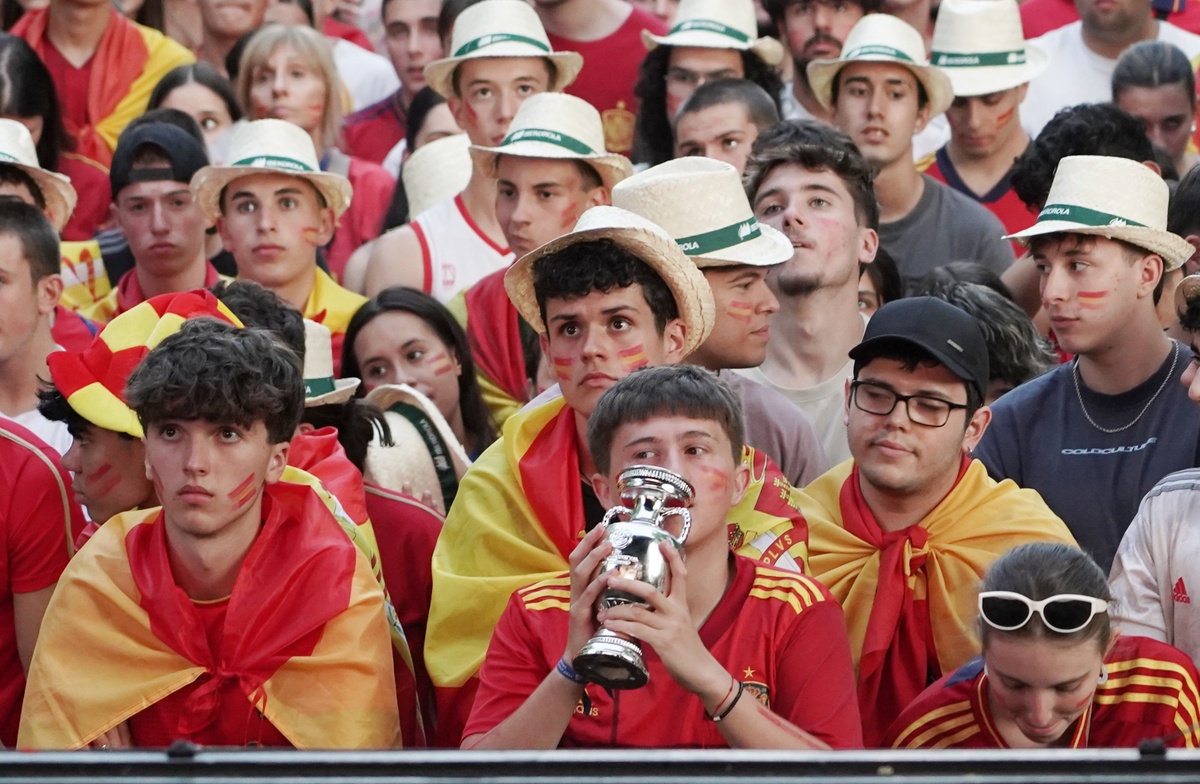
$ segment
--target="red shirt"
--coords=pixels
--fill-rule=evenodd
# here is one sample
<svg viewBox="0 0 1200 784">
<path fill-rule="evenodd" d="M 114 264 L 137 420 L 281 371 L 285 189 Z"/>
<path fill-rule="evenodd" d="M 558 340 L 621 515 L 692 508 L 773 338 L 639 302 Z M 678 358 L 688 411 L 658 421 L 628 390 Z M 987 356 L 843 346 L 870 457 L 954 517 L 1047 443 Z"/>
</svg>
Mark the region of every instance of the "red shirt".
<svg viewBox="0 0 1200 784">
<path fill-rule="evenodd" d="M 82 352 L 88 348 L 99 331 L 99 325 L 60 304 L 56 306 L 54 325 L 51 329 L 51 334 L 56 344 L 69 351 Z"/>
<path fill-rule="evenodd" d="M 836 748 L 858 748 L 862 743 L 854 676 L 841 608 L 822 585 L 804 575 L 778 570 L 741 556 L 733 556 L 736 569 L 731 585 L 699 632 L 706 649 L 746 686 L 743 699 L 755 698 L 779 715 Z M 567 643 L 570 579 L 565 575 L 514 592 L 496 628 L 480 674 L 480 686 L 463 737 L 490 731 L 514 712 L 556 666 Z M 559 747 L 689 747 L 722 748 L 728 745 L 715 724 L 706 716 L 702 701 L 674 681 L 652 649 L 642 645 L 651 678 L 645 688 L 620 691 L 617 702 L 599 686 L 589 685 L 562 737 Z M 664 706 L 669 706 L 669 720 L 664 720 Z"/>
<path fill-rule="evenodd" d="M 1080 19 L 1074 0 L 1027 0 L 1019 6 L 1025 38 L 1032 39 Z M 1167 21 L 1190 32 L 1200 34 L 1200 5 L 1194 1 L 1185 3 L 1181 0 L 1176 0 L 1175 5 L 1184 5 L 1183 10 L 1170 12 L 1167 17 Z"/>
<path fill-rule="evenodd" d="M 347 176 L 353 189 L 353 199 L 351 205 L 339 220 L 339 225 L 325 252 L 329 270 L 336 280 L 340 280 L 346 264 L 351 254 L 362 245 L 380 236 L 383 219 L 390 205 L 396 182 L 389 172 L 377 164 L 351 157 Z"/>
<path fill-rule="evenodd" d="M 368 51 L 375 52 L 369 37 L 361 30 L 353 25 L 347 24 L 331 16 L 326 16 L 323 22 L 323 34 L 328 37 L 340 38 L 355 44 Z"/>
<path fill-rule="evenodd" d="M 69 177 L 78 195 L 78 204 L 62 231 L 62 239 L 69 241 L 83 241 L 91 239 L 109 219 L 110 195 L 110 184 L 109 173 L 96 162 L 72 153 L 64 152 L 59 155 L 58 172 Z"/>
<path fill-rule="evenodd" d="M 1104 660 L 1109 679 L 1098 687 L 1092 702 L 1067 732 L 1070 748 L 1134 747 L 1147 738 L 1163 738 L 1168 746 L 1194 748 L 1199 744 L 1197 707 L 1200 703 L 1197 669 L 1187 655 L 1167 644 L 1144 637 L 1120 636 Z M 927 688 L 891 725 L 883 745 L 893 748 L 1010 748 L 994 724 L 988 698 L 987 676 L 982 659 L 977 657 Z"/>
<path fill-rule="evenodd" d="M 398 143 L 406 138 L 407 114 L 402 102 L 402 89 L 387 98 L 363 108 L 347 117 L 342 128 L 343 149 L 350 156 L 381 165 L 387 155 Z"/>
<path fill-rule="evenodd" d="M 665 35 L 669 28 L 662 20 L 639 8 L 633 8 L 627 20 L 608 37 L 592 41 L 577 41 L 548 33 L 549 42 L 555 51 L 575 51 L 583 56 L 584 64 L 575 81 L 563 91 L 586 100 L 600 112 L 603 121 L 607 151 L 628 155 L 633 146 L 633 127 L 638 105 L 634 92 L 640 66 L 647 52 L 641 38 L 641 30 L 649 30 L 656 35 Z"/>
<path fill-rule="evenodd" d="M 292 747 L 291 743 L 260 713 L 240 690 L 236 680 L 232 680 L 219 687 L 217 695 L 219 707 L 214 723 L 185 738 L 195 743 L 208 746 L 251 746 Z M 194 682 L 168 695 L 130 718 L 129 727 L 134 747 L 162 748 L 185 736 L 179 729 L 184 706 L 191 695 L 212 676 L 206 673 Z M 217 651 L 223 634 L 229 599 L 214 602 L 193 602 L 203 625 L 210 649 Z"/>
<path fill-rule="evenodd" d="M 58 580 L 72 553 L 71 544 L 84 525 L 83 513 L 70 499 L 71 476 L 62 469 L 58 454 L 30 431 L 10 421 L 0 421 L 0 535 L 4 548 L 0 556 L 0 743 L 10 748 L 15 746 L 25 684 L 25 674 L 19 657 L 15 632 L 14 594 L 32 593 L 53 586 Z"/>
<path fill-rule="evenodd" d="M 88 87 L 90 83 L 94 56 L 82 66 L 77 68 L 65 59 L 47 35 L 45 39 L 44 61 L 50 73 L 54 84 L 63 118 L 79 126 L 91 125 L 88 118 Z M 106 185 L 103 193 L 109 193 Z"/>
<path fill-rule="evenodd" d="M 992 212 L 1002 223 L 1007 233 L 1013 233 L 1026 229 L 1036 221 L 1036 213 L 1031 212 L 1012 187 L 1009 172 L 986 194 L 978 195 L 968 187 L 958 174 L 948 154 L 946 146 L 936 152 L 934 160 L 924 173 L 974 200 Z M 1014 241 L 1013 245 L 1018 257 L 1026 252 L 1024 247 Z"/>
</svg>

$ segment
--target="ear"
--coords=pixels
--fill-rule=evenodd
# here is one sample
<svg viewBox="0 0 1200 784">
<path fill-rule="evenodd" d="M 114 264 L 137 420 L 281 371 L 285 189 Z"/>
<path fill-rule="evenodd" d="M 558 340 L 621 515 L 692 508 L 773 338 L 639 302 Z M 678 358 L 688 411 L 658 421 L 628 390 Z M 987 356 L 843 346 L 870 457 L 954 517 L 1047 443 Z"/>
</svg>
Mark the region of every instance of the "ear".
<svg viewBox="0 0 1200 784">
<path fill-rule="evenodd" d="M 277 444 L 273 444 L 269 446 L 270 452 L 266 474 L 264 478 L 266 484 L 272 484 L 279 481 L 287 465 L 287 458 L 290 448 L 290 442 L 285 441 Z"/>
<path fill-rule="evenodd" d="M 733 507 L 740 503 L 744 498 L 750 482 L 751 474 L 749 466 L 748 467 L 744 460 L 739 462 L 732 477 L 732 483 L 730 501 L 730 506 Z"/>
<path fill-rule="evenodd" d="M 1197 266 L 1200 262 L 1200 258 L 1195 251 L 1192 256 L 1185 262 L 1185 266 L 1186 274 L 1192 274 L 1198 271 Z M 1191 244 L 1196 251 L 1200 253 L 1200 235 L 1194 234 L 1189 234 L 1184 239 Z"/>
<path fill-rule="evenodd" d="M 687 327 L 681 318 L 674 318 L 665 325 L 662 337 L 665 359 L 664 364 L 680 364 L 685 357 L 684 350 L 687 338 Z"/>
<path fill-rule="evenodd" d="M 862 264 L 873 263 L 879 247 L 879 238 L 877 232 L 873 229 L 865 228 L 861 229 L 860 244 L 858 258 L 858 262 Z"/>
<path fill-rule="evenodd" d="M 914 136 L 922 132 L 928 124 L 930 117 L 930 105 L 927 100 L 925 105 L 919 109 L 916 117 L 913 134 Z"/>
<path fill-rule="evenodd" d="M 614 501 L 615 498 L 619 503 L 619 498 L 616 493 L 615 489 L 605 475 L 598 472 L 591 476 L 590 483 L 602 507 L 607 509 L 617 505 Z"/>
<path fill-rule="evenodd" d="M 1162 170 L 1160 166 L 1155 161 L 1151 160 L 1146 160 L 1141 163 L 1153 171 L 1160 176 L 1162 175 Z"/>
<path fill-rule="evenodd" d="M 851 405 L 852 405 L 851 398 L 851 386 L 853 379 L 848 378 L 845 382 L 844 393 L 844 407 L 843 416 L 844 422 L 848 427 Z"/>
<path fill-rule="evenodd" d="M 1139 277 L 1137 291 L 1139 298 L 1152 296 L 1153 292 L 1164 273 L 1164 263 L 1162 257 L 1156 254 L 1149 254 L 1141 258 L 1138 273 Z"/>
<path fill-rule="evenodd" d="M 319 220 L 316 237 L 318 246 L 324 246 L 328 244 L 332 238 L 336 224 L 336 219 L 333 208 L 328 207 L 320 208 L 318 220 Z"/>
<path fill-rule="evenodd" d="M 316 429 L 312 423 L 302 422 L 297 427 L 296 432 L 295 430 L 296 435 L 302 435 L 310 433 Z"/>
<path fill-rule="evenodd" d="M 228 232 L 225 218 L 222 216 L 217 218 L 215 225 L 223 246 L 227 250 L 231 248 L 233 244 L 231 236 Z"/>
<path fill-rule="evenodd" d="M 969 454 L 973 451 L 974 447 L 978 445 L 991 421 L 992 415 L 991 408 L 985 405 L 976 411 L 968 422 L 963 437 L 963 452 Z"/>
<path fill-rule="evenodd" d="M 548 358 L 550 355 L 548 332 L 542 332 L 538 334 L 540 348 L 543 356 Z"/>
<path fill-rule="evenodd" d="M 38 281 L 35 287 L 38 313 L 42 316 L 48 316 L 55 311 L 64 287 L 62 276 L 56 273 L 44 277 Z"/>
<path fill-rule="evenodd" d="M 465 131 L 469 131 L 474 128 L 476 123 L 470 121 L 471 113 L 466 111 L 466 103 L 461 97 L 452 97 L 447 99 L 447 104 L 457 125 Z"/>
<path fill-rule="evenodd" d="M 611 206 L 611 194 L 608 188 L 600 186 L 592 189 L 586 196 L 587 208 L 598 206 Z"/>
</svg>

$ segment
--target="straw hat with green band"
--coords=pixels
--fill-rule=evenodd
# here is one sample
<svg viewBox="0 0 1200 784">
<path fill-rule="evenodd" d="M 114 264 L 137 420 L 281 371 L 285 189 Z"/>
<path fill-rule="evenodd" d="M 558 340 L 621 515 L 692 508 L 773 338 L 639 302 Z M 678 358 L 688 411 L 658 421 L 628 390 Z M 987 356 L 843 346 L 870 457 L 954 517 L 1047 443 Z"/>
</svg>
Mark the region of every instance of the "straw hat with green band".
<svg viewBox="0 0 1200 784">
<path fill-rule="evenodd" d="M 207 166 L 196 172 L 191 181 L 191 189 L 198 204 L 205 216 L 214 221 L 221 216 L 221 193 L 232 181 L 254 174 L 279 174 L 296 176 L 311 182 L 337 217 L 341 216 L 350 205 L 353 190 L 348 179 L 338 174 L 322 172 L 311 137 L 304 130 L 292 123 L 276 119 L 266 119 L 246 123 L 235 129 L 227 158 L 231 163 L 221 166 Z"/>
<path fill-rule="evenodd" d="M 807 65 L 807 72 L 812 89 L 819 102 L 826 107 L 832 107 L 833 84 L 838 74 L 847 64 L 856 62 L 877 63 L 893 63 L 908 68 L 923 86 L 929 101 L 930 118 L 942 114 L 953 102 L 954 92 L 949 79 L 944 71 L 931 65 L 926 56 L 924 39 L 918 31 L 895 16 L 881 13 L 866 15 L 856 23 L 847 36 L 840 56 L 836 59 L 814 60 Z"/>
<path fill-rule="evenodd" d="M 603 121 L 596 109 L 583 99 L 560 93 L 542 93 L 528 98 L 519 106 L 503 142 L 497 147 L 471 146 L 471 154 L 482 172 L 490 177 L 495 177 L 500 154 L 529 158 L 582 160 L 594 167 L 609 190 L 632 173 L 632 164 L 625 156 L 605 152 Z"/>
<path fill-rule="evenodd" d="M 643 42 L 650 51 L 660 45 L 705 48 L 730 49 L 753 52 L 768 65 L 774 67 L 783 61 L 785 50 L 779 42 L 769 37 L 759 37 L 753 0 L 682 0 L 678 8 L 673 26 L 665 36 L 657 36 L 646 30 L 641 31 Z"/>
<path fill-rule="evenodd" d="M 704 157 L 686 157 L 669 161 L 633 175 L 613 189 L 613 204 L 649 220 L 665 230 L 698 267 L 705 268 L 736 265 L 771 266 L 791 259 L 794 251 L 792 244 L 780 231 L 757 222 L 735 167 L 727 163 Z"/>
<path fill-rule="evenodd" d="M 577 243 L 606 239 L 645 262 L 662 278 L 674 296 L 680 317 L 686 327 L 684 353 L 689 354 L 702 344 L 712 330 L 715 318 L 715 303 L 708 283 L 695 264 L 664 229 L 645 218 L 623 209 L 607 206 L 596 206 L 584 212 L 572 232 L 549 242 L 518 259 L 505 274 L 504 283 L 510 299 L 522 317 L 539 333 L 546 333 L 535 293 L 534 280 L 536 263 L 544 257 Z"/>
<path fill-rule="evenodd" d="M 352 398 L 360 383 L 358 378 L 334 379 L 331 333 L 328 327 L 305 318 L 305 350 L 303 375 L 306 408 L 344 403 Z"/>
<path fill-rule="evenodd" d="M 77 203 L 77 194 L 68 176 L 41 168 L 38 158 L 35 144 L 28 130 L 22 123 L 9 119 L 0 118 L 0 164 L 8 164 L 21 170 L 34 181 L 41 193 L 45 206 L 45 211 L 56 231 L 61 232 L 71 216 Z"/>
<path fill-rule="evenodd" d="M 455 20 L 448 57 L 431 62 L 424 69 L 426 81 L 432 89 L 447 99 L 458 97 L 454 89 L 453 80 L 455 69 L 467 59 L 511 57 L 545 57 L 555 65 L 554 77 L 548 89 L 557 93 L 573 82 L 584 64 L 582 56 L 574 52 L 554 52 L 536 11 L 524 0 L 484 0 L 466 8 Z"/>
<path fill-rule="evenodd" d="M 1016 0 L 941 0 L 932 42 L 931 64 L 943 69 L 950 81 L 956 96 L 979 96 L 1011 89 L 1029 82 L 1049 65 L 1049 58 L 1042 50 L 1027 44 L 1024 38 L 1020 13 Z"/>
<path fill-rule="evenodd" d="M 1162 257 L 1166 272 L 1178 268 L 1194 253 L 1194 247 L 1184 239 L 1166 230 L 1169 196 L 1168 186 L 1160 176 L 1142 163 L 1128 159 L 1100 156 L 1070 156 L 1060 160 L 1046 203 L 1033 226 L 1006 237 L 1028 244 L 1031 237 L 1053 233 L 1095 235 L 1125 242 Z"/>
</svg>

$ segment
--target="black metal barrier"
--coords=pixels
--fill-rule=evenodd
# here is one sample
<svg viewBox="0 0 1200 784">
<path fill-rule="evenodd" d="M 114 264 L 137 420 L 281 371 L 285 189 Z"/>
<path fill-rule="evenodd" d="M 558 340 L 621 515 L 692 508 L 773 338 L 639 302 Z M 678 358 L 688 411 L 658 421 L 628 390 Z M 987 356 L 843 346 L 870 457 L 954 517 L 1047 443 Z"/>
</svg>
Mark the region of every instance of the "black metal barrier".
<svg viewBox="0 0 1200 784">
<path fill-rule="evenodd" d="M 125 784 L 166 784 L 176 782 L 210 782 L 220 784 L 291 782 L 349 782 L 415 784 L 419 782 L 501 784 L 568 782 L 572 784 L 603 784 L 621 782 L 720 784 L 746 781 L 899 784 L 938 784 L 942 782 L 1000 783 L 1180 784 L 1200 781 L 1200 751 L 1140 752 L 1136 750 L 955 751 L 799 753 L 794 752 L 663 750 L 508 752 L 407 751 L 393 752 L 312 752 L 252 750 L 208 750 L 180 747 L 163 751 L 0 752 L 0 781 L 45 784 L 109 781 Z"/>
</svg>

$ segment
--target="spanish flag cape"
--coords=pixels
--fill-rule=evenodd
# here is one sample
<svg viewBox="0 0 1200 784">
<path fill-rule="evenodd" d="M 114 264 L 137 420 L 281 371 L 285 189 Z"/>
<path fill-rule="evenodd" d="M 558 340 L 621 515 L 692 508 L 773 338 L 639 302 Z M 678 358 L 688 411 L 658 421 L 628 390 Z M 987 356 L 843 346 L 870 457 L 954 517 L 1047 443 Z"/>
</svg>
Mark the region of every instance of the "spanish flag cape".
<svg viewBox="0 0 1200 784">
<path fill-rule="evenodd" d="M 505 270 L 501 270 L 485 277 L 450 300 L 447 306 L 466 333 L 483 399 L 495 421 L 501 425 L 529 401 L 519 314 L 509 298 L 503 282 Z"/>
<path fill-rule="evenodd" d="M 961 666 L 980 650 L 975 628 L 977 586 L 984 572 L 994 560 L 1014 546 L 1036 540 L 1076 544 L 1068 529 L 1033 490 L 1020 488 L 1009 479 L 996 484 L 981 463 L 964 457 L 957 484 L 921 523 L 895 532 L 883 531 L 863 498 L 854 460 L 845 461 L 795 494 L 809 527 L 811 575 L 823 583 L 843 606 L 851 648 L 858 674 L 858 689 L 866 747 L 878 746 L 891 722 L 934 679 Z"/>
<path fill-rule="evenodd" d="M 426 666 L 436 688 L 462 688 L 476 675 L 485 655 L 491 634 L 513 590 L 560 574 L 568 569 L 568 557 L 586 531 L 574 411 L 560 398 L 509 418 L 503 429 L 503 437 L 486 450 L 466 474 L 433 553 L 433 589 L 425 651 Z M 807 529 L 792 502 L 792 489 L 770 458 L 747 447 L 743 458 L 752 468 L 751 482 L 743 502 L 729 511 L 731 545 L 741 554 L 796 571 L 807 571 Z M 440 694 L 439 704 L 453 700 Z"/>
<path fill-rule="evenodd" d="M 68 135 L 76 140 L 76 153 L 105 167 L 110 165 L 118 136 L 128 123 L 145 111 L 152 91 L 165 74 L 177 66 L 194 62 L 194 54 L 162 33 L 129 20 L 114 9 L 96 50 L 88 88 L 87 125 L 80 126 L 63 117 Z M 26 12 L 11 30 L 12 34 L 22 37 L 44 60 L 49 9 Z"/>
<path fill-rule="evenodd" d="M 76 749 L 180 688 L 200 682 L 185 704 L 180 730 L 183 735 L 204 728 L 215 718 L 217 688 L 231 681 L 295 747 L 314 749 L 393 748 L 400 734 L 391 654 L 382 593 L 362 555 L 347 539 L 322 502 L 309 488 L 282 482 L 266 487 L 263 498 L 263 525 L 242 566 L 229 601 L 223 635 L 217 650 L 211 650 L 197 608 L 172 579 L 161 509 L 122 513 L 108 520 L 64 572 L 46 614 L 30 671 L 18 742 L 22 749 Z"/>
<path fill-rule="evenodd" d="M 314 285 L 302 311 L 304 317 L 327 327 L 331 333 L 331 346 L 335 376 L 339 376 L 342 357 L 345 334 L 351 319 L 361 306 L 367 302 L 367 298 L 342 287 L 327 273 L 318 267 L 314 271 Z"/>
</svg>

